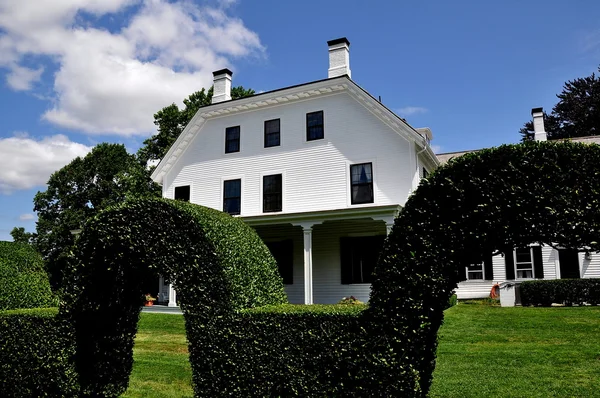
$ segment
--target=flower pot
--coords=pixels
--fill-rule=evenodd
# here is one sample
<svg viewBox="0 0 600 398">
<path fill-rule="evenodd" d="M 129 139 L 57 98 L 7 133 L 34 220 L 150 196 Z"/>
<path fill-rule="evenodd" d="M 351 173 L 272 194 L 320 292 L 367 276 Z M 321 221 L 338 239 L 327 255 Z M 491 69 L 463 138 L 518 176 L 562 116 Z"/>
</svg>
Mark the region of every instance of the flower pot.
<svg viewBox="0 0 600 398">
<path fill-rule="evenodd" d="M 145 306 L 152 306 L 154 305 L 154 301 L 146 301 Z"/>
</svg>

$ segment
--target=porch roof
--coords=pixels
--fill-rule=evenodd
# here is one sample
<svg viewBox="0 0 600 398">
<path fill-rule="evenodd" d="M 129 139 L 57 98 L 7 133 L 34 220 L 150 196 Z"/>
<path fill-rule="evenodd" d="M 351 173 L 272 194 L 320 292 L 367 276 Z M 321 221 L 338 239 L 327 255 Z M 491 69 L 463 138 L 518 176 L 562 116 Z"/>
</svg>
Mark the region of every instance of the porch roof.
<svg viewBox="0 0 600 398">
<path fill-rule="evenodd" d="M 326 221 L 355 219 L 366 218 L 380 219 L 387 222 L 394 219 L 398 214 L 401 208 L 398 203 L 393 205 L 360 207 L 308 212 L 286 213 L 277 213 L 254 216 L 241 217 L 245 222 L 251 226 L 283 224 L 290 224 L 299 225 L 303 223 L 309 223 L 318 224 Z"/>
</svg>

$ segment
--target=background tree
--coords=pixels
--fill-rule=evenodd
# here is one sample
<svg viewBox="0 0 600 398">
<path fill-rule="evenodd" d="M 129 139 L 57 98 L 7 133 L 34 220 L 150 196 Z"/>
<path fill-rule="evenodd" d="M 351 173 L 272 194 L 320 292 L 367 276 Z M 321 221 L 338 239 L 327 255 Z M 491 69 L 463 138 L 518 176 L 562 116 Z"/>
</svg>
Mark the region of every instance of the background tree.
<svg viewBox="0 0 600 398">
<path fill-rule="evenodd" d="M 142 147 L 138 150 L 137 155 L 141 164 L 146 165 L 149 160 L 159 160 L 163 158 L 171 146 L 179 136 L 193 117 L 199 108 L 211 104 L 213 93 L 213 86 L 207 91 L 204 89 L 191 94 L 188 98 L 183 100 L 185 108 L 181 109 L 174 103 L 158 111 L 154 116 L 154 123 L 158 128 L 158 133 L 145 140 Z M 232 99 L 236 99 L 254 95 L 255 91 L 251 89 L 246 89 L 242 86 L 231 88 L 231 95 Z"/>
<path fill-rule="evenodd" d="M 66 258 L 74 241 L 74 236 L 70 231 L 80 229 L 86 220 L 107 207 L 120 203 L 128 197 L 160 197 L 160 187 L 150 180 L 146 171 L 137 161 L 135 156 L 128 153 L 123 145 L 104 143 L 96 146 L 85 158 L 78 157 L 69 164 L 52 174 L 47 184 L 47 190 L 36 194 L 34 200 L 34 210 L 38 213 L 37 230 L 35 241 L 36 247 L 44 257 L 51 284 L 54 290 L 61 289 Z"/>
<path fill-rule="evenodd" d="M 556 95 L 559 101 L 554 107 L 550 115 L 544 114 L 545 129 L 549 139 L 555 139 L 581 137 L 600 134 L 600 78 L 593 73 L 592 75 L 566 82 L 561 93 Z M 523 141 L 532 140 L 534 135 L 531 132 L 533 129 L 532 121 L 528 121 L 520 131 Z M 600 73 L 600 66 L 598 70 Z"/>
<path fill-rule="evenodd" d="M 14 242 L 19 243 L 28 244 L 32 243 L 34 237 L 34 233 L 25 232 L 25 228 L 23 227 L 14 227 L 11 231 L 10 233 L 12 237 Z"/>
</svg>

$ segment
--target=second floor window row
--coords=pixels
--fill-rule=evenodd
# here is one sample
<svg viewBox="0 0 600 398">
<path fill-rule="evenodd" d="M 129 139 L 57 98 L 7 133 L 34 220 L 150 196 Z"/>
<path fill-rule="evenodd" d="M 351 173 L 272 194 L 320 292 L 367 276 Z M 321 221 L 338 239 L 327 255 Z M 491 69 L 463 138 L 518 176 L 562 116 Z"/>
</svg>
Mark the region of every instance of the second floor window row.
<svg viewBox="0 0 600 398">
<path fill-rule="evenodd" d="M 324 138 L 324 115 L 322 111 L 311 112 L 306 114 L 306 142 L 310 141 L 319 140 Z M 279 146 L 281 145 L 281 119 L 272 119 L 264 122 L 264 148 Z M 234 126 L 225 128 L 225 153 L 231 153 L 240 152 L 241 148 L 240 142 L 241 130 L 241 126 Z"/>
</svg>

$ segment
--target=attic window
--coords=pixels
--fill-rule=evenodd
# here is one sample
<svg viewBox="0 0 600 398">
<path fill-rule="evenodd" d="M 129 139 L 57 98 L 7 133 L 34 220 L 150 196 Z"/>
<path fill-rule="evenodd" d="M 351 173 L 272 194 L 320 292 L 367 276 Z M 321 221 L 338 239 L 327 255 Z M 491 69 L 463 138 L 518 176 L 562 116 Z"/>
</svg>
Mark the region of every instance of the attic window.
<svg viewBox="0 0 600 398">
<path fill-rule="evenodd" d="M 323 115 L 323 111 L 316 111 L 318 112 L 306 113 L 306 119 L 307 141 L 322 139 L 324 138 L 324 130 Z"/>
<path fill-rule="evenodd" d="M 230 127 L 226 128 L 225 147 L 225 153 L 231 153 L 240 151 L 240 126 Z"/>
</svg>

